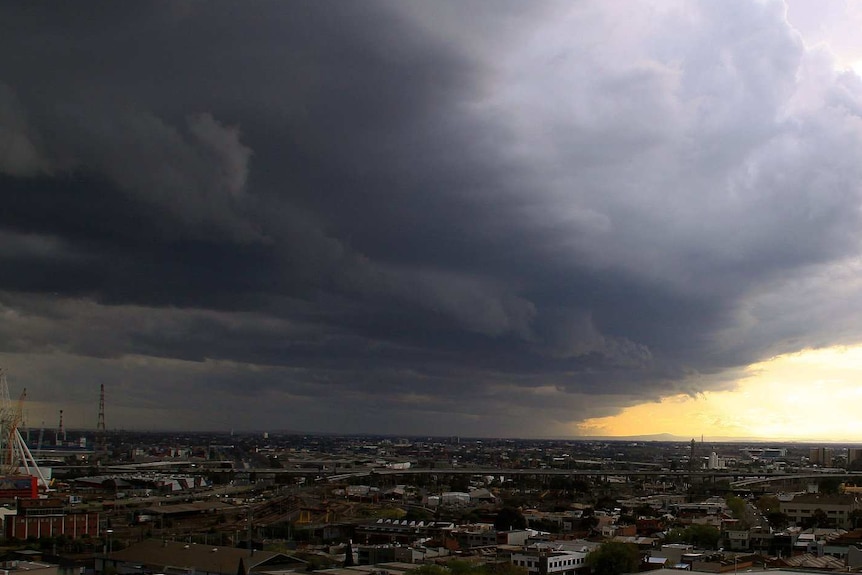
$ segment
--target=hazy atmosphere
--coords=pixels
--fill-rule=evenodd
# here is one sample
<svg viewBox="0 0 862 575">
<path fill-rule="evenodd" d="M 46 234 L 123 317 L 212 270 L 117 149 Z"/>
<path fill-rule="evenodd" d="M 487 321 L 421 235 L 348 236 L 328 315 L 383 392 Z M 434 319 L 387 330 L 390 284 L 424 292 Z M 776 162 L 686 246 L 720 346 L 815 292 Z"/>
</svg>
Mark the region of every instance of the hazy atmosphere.
<svg viewBox="0 0 862 575">
<path fill-rule="evenodd" d="M 28 423 L 54 422 L 64 408 L 68 427 L 95 427 L 100 383 L 105 385 L 108 428 L 237 429 L 533 437 L 652 433 L 787 436 L 794 429 L 811 437 L 858 438 L 862 431 L 820 406 L 801 430 L 787 416 L 821 398 L 862 396 L 862 264 L 862 40 L 862 7 L 838 1 L 644 1 L 522 2 L 383 2 L 236 2 L 56 3 L 0 2 L 0 358 L 13 396 L 28 388 Z M 778 365 L 808 357 L 807 365 L 782 372 Z"/>
</svg>

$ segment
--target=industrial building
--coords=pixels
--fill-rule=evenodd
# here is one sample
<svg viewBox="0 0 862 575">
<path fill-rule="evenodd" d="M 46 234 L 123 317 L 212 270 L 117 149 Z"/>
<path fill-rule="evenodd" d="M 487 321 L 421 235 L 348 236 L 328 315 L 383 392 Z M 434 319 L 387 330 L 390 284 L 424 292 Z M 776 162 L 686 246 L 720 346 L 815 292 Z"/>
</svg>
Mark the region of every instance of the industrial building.
<svg viewBox="0 0 862 575">
<path fill-rule="evenodd" d="M 66 513 L 62 499 L 54 499 L 22 499 L 17 502 L 17 514 L 7 516 L 5 520 L 5 534 L 7 538 L 15 538 L 19 539 L 56 537 L 62 535 L 68 538 L 75 539 L 82 537 L 96 537 L 100 536 L 99 513 L 93 512 L 80 512 Z"/>
</svg>

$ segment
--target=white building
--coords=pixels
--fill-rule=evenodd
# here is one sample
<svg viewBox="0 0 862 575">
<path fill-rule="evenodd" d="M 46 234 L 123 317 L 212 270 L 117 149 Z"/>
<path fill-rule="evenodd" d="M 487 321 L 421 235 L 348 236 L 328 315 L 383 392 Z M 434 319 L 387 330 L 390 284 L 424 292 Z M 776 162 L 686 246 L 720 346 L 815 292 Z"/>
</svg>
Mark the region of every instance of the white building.
<svg viewBox="0 0 862 575">
<path fill-rule="evenodd" d="M 516 566 L 525 567 L 530 575 L 573 575 L 577 572 L 585 569 L 587 565 L 586 561 L 587 553 L 576 551 L 566 551 L 562 551 L 534 552 L 514 553 L 511 557 L 511 563 Z"/>
</svg>

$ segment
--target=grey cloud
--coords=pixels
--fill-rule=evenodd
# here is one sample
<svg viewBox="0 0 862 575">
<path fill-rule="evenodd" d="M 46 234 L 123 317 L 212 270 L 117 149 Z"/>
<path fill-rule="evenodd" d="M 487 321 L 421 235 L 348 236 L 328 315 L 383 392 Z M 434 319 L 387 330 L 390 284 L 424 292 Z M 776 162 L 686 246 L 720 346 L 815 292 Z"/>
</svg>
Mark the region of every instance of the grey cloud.
<svg viewBox="0 0 862 575">
<path fill-rule="evenodd" d="M 490 4 L 373 2 L 333 7 L 317 2 L 235 4 L 157 3 L 120 11 L 108 4 L 84 18 L 77 10 L 42 11 L 13 3 L 1 5 L 0 179 L 7 208 L 0 215 L 1 302 L 0 353 L 25 376 L 58 383 L 65 363 L 82 379 L 129 380 L 116 392 L 153 407 L 157 396 L 130 383 L 158 377 L 161 393 L 209 389 L 217 425 L 279 425 L 277 403 L 309 413 L 304 425 L 338 420 L 343 429 L 430 432 L 441 426 L 463 433 L 562 434 L 585 418 L 664 395 L 726 388 L 743 365 L 781 351 L 858 341 L 858 294 L 851 270 L 859 252 L 862 83 L 856 75 L 833 72 L 828 54 L 806 46 L 785 19 L 782 2 L 559 2 Z M 228 412 L 240 386 L 270 400 L 253 402 L 260 416 L 241 421 Z M 189 414 L 189 425 L 207 428 L 206 414 Z M 512 426 L 502 427 L 500 412 L 512 412 Z M 51 365 L 43 370 L 29 365 L 36 357 Z"/>
<path fill-rule="evenodd" d="M 14 91 L 4 83 L 0 82 L 0 171 L 13 176 L 28 176 L 50 170 L 50 163 L 42 156 L 36 141 L 36 136 L 29 125 L 24 111 Z"/>
</svg>

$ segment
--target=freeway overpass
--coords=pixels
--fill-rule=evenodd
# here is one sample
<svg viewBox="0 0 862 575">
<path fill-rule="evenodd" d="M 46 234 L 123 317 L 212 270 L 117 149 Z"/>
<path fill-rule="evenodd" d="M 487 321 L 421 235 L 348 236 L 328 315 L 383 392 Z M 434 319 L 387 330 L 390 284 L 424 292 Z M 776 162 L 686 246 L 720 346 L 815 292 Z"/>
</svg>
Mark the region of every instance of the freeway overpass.
<svg viewBox="0 0 862 575">
<path fill-rule="evenodd" d="M 862 472 L 810 472 L 783 472 L 765 473 L 761 470 L 663 470 L 633 462 L 616 462 L 621 465 L 632 465 L 631 469 L 494 468 L 464 467 L 392 469 L 383 467 L 338 467 L 323 469 L 316 467 L 288 468 L 256 468 L 244 469 L 222 468 L 202 468 L 199 461 L 196 465 L 188 461 L 163 461 L 151 463 L 104 467 L 102 471 L 106 473 L 117 474 L 147 471 L 167 471 L 221 475 L 247 474 L 251 476 L 285 476 L 304 477 L 315 480 L 342 481 L 353 478 L 370 477 L 406 477 L 422 475 L 455 475 L 516 477 L 520 476 L 541 477 L 627 477 L 710 480 L 729 479 L 733 488 L 742 488 L 777 481 L 812 480 L 825 477 L 862 478 Z"/>
<path fill-rule="evenodd" d="M 515 477 L 519 476 L 578 477 L 652 477 L 706 479 L 712 480 L 729 479 L 734 487 L 743 487 L 771 481 L 804 480 L 828 477 L 862 477 L 862 472 L 815 473 L 809 472 L 792 473 L 784 472 L 766 474 L 761 470 L 699 470 L 695 471 L 681 470 L 625 469 L 517 469 L 457 467 L 459 468 L 420 468 L 400 469 L 378 468 L 337 468 L 328 470 L 264 468 L 245 470 L 249 474 L 259 476 L 263 475 L 276 476 L 282 475 L 341 481 L 352 478 L 397 476 L 404 477 L 423 475 L 466 475 Z M 233 473 L 232 469 L 208 470 L 208 473 Z"/>
</svg>

